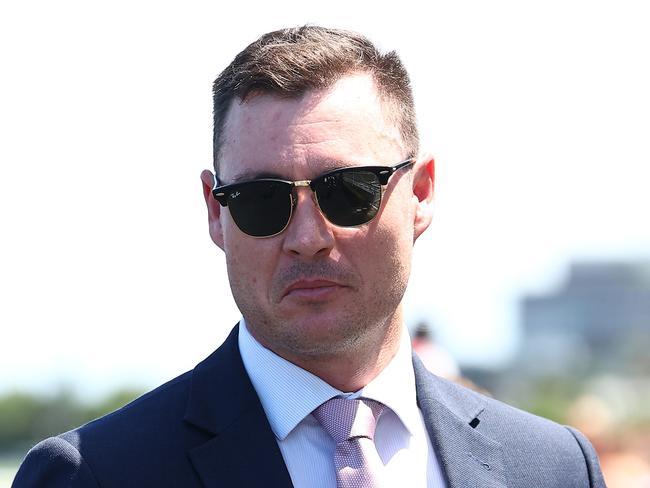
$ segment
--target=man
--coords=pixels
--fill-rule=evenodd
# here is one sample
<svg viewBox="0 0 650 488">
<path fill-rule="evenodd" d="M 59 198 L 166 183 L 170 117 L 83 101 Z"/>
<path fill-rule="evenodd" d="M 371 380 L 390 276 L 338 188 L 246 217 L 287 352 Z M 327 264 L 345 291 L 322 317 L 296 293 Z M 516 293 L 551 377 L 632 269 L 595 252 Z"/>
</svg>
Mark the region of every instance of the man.
<svg viewBox="0 0 650 488">
<path fill-rule="evenodd" d="M 41 443 L 29 453 L 13 486 L 136 487 L 255 487 L 413 486 L 430 487 L 573 487 L 604 486 L 594 449 L 580 433 L 516 410 L 431 375 L 411 353 L 401 305 L 409 274 L 413 244 L 430 224 L 435 164 L 431 156 L 419 151 L 412 96 L 406 71 L 394 52 L 384 55 L 359 34 L 314 27 L 305 27 L 266 34 L 239 54 L 214 83 L 214 175 L 206 170 L 201 174 L 212 240 L 225 252 L 231 289 L 243 318 L 222 346 L 196 368 L 104 418 Z"/>
</svg>

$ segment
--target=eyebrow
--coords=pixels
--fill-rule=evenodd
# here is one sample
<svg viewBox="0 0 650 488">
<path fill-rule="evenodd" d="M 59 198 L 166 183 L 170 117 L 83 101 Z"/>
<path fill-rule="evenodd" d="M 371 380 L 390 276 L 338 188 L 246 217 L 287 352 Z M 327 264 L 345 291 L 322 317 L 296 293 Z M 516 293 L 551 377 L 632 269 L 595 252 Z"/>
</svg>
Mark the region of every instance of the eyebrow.
<svg viewBox="0 0 650 488">
<path fill-rule="evenodd" d="M 271 172 L 265 171 L 256 171 L 250 170 L 238 174 L 231 178 L 232 182 L 230 183 L 236 183 L 254 180 L 270 178 L 275 179 L 286 179 L 278 173 Z"/>
<path fill-rule="evenodd" d="M 246 170 L 232 177 L 230 184 L 268 178 L 275 179 L 279 179 L 287 181 L 294 181 L 289 178 L 277 172 L 267 170 L 263 171 L 250 170 Z M 311 179 L 316 178 L 326 173 L 342 168 L 360 166 L 359 164 L 352 164 L 341 161 L 343 160 L 325 158 L 318 161 L 323 165 L 321 167 L 322 171 Z M 218 179 L 221 183 L 222 179 Z"/>
</svg>

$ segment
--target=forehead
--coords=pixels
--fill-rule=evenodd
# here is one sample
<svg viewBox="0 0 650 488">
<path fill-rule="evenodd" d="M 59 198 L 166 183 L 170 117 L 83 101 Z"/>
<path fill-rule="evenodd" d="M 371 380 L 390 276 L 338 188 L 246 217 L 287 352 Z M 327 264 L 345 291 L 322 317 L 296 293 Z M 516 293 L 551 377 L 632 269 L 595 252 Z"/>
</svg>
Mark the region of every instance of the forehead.
<svg viewBox="0 0 650 488">
<path fill-rule="evenodd" d="M 369 75 L 361 74 L 342 78 L 329 89 L 310 91 L 299 98 L 284 98 L 270 94 L 255 95 L 243 102 L 234 102 L 226 119 L 223 142 L 219 167 L 221 180 L 228 181 L 264 173 L 295 178 L 307 178 L 334 167 L 356 165 L 392 164 L 403 156 L 402 141 L 398 130 L 386 115 L 387 108 L 379 99 L 373 80 Z"/>
</svg>

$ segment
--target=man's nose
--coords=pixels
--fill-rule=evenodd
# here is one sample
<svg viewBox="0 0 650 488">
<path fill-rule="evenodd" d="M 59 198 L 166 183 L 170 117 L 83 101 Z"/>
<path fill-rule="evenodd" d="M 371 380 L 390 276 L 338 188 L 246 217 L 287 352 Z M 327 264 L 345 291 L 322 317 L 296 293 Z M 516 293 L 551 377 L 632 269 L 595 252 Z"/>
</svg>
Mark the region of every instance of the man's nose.
<svg viewBox="0 0 650 488">
<path fill-rule="evenodd" d="M 334 248 L 334 236 L 332 230 L 332 225 L 323 215 L 316 202 L 316 197 L 309 187 L 298 187 L 294 194 L 297 201 L 294 207 L 291 220 L 287 228 L 284 232 L 283 250 L 290 254 L 308 258 L 327 255 Z"/>
</svg>

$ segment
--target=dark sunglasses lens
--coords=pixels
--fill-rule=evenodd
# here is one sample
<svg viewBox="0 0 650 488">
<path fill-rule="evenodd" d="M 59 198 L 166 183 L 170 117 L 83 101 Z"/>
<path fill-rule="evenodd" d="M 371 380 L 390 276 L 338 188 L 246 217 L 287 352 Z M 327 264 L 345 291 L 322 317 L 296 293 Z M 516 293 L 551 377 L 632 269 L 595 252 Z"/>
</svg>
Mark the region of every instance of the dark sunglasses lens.
<svg viewBox="0 0 650 488">
<path fill-rule="evenodd" d="M 381 186 L 377 177 L 374 173 L 355 168 L 339 171 L 322 177 L 314 183 L 316 194 L 320 208 L 329 220 L 337 226 L 356 226 L 367 222 L 374 218 L 379 209 L 381 201 Z"/>
<path fill-rule="evenodd" d="M 292 209 L 291 186 L 283 182 L 253 181 L 238 185 L 231 191 L 228 197 L 228 207 L 235 223 L 244 233 L 256 237 L 264 237 L 274 235 L 282 231 L 290 220 Z"/>
</svg>

